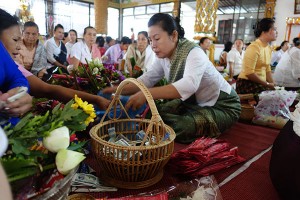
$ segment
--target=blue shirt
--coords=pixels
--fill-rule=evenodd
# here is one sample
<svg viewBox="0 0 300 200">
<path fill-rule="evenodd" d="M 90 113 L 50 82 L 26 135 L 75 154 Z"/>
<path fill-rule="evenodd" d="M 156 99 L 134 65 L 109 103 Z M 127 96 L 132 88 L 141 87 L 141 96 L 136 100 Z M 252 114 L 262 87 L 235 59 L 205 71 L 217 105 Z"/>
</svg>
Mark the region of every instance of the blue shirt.
<svg viewBox="0 0 300 200">
<path fill-rule="evenodd" d="M 0 44 L 0 91 L 3 92 L 7 92 L 7 91 L 16 87 L 24 86 L 28 88 L 29 88 L 29 85 L 27 80 L 22 74 L 19 70 L 18 67 L 13 60 L 3 45 L 1 41 Z"/>
</svg>

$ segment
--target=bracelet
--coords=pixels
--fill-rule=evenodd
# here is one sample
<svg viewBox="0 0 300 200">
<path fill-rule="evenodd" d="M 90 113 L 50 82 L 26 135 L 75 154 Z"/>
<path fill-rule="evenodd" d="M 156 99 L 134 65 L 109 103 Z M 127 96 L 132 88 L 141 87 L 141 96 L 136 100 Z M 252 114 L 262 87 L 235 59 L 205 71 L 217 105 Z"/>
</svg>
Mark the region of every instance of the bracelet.
<svg viewBox="0 0 300 200">
<path fill-rule="evenodd" d="M 271 84 L 269 82 L 265 82 L 267 83 L 267 87 L 268 86 Z"/>
</svg>

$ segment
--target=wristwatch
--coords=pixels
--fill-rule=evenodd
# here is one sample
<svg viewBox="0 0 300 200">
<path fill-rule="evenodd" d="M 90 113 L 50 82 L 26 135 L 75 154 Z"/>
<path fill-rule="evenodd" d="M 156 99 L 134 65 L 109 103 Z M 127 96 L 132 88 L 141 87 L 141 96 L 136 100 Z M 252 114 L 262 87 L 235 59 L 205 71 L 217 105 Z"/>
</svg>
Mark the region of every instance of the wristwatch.
<svg viewBox="0 0 300 200">
<path fill-rule="evenodd" d="M 267 83 L 267 87 L 268 86 L 271 84 L 269 82 L 265 82 Z"/>
</svg>

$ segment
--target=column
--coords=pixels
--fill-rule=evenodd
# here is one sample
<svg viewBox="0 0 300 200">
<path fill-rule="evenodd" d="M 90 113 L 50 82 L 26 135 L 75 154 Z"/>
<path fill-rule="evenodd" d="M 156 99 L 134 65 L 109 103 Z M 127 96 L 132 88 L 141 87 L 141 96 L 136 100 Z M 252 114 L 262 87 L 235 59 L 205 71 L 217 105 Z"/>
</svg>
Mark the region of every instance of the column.
<svg viewBox="0 0 300 200">
<path fill-rule="evenodd" d="M 216 13 L 218 8 L 218 4 L 219 0 L 197 0 L 196 5 L 196 16 L 194 28 L 194 31 L 196 34 L 194 38 L 195 40 L 199 40 L 203 37 L 209 37 L 212 41 L 216 40 L 215 36 L 216 18 Z M 214 63 L 214 54 L 215 48 L 213 44 L 212 44 L 210 49 L 209 52 L 209 58 L 212 63 Z"/>
<path fill-rule="evenodd" d="M 95 18 L 95 27 L 97 31 L 98 34 L 107 34 L 107 30 L 108 16 L 108 0 L 94 0 Z"/>
<path fill-rule="evenodd" d="M 274 16 L 274 11 L 276 3 L 276 0 L 266 0 L 265 10 L 264 17 L 267 18 L 273 18 Z"/>
<path fill-rule="evenodd" d="M 179 17 L 180 19 L 180 0 L 174 0 L 173 13 L 172 11 L 173 17 Z"/>
</svg>

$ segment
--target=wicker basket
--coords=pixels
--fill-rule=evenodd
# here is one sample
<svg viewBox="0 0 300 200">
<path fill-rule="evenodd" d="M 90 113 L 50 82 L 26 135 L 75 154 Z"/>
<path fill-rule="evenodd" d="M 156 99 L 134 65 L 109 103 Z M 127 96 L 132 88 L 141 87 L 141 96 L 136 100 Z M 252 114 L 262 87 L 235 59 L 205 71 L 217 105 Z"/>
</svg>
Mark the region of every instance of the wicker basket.
<svg viewBox="0 0 300 200">
<path fill-rule="evenodd" d="M 164 124 L 158 112 L 149 90 L 140 82 L 132 77 L 123 81 L 119 86 L 116 92 L 115 96 L 99 124 L 95 126 L 89 131 L 92 138 L 92 150 L 96 157 L 100 168 L 100 179 L 106 183 L 119 188 L 136 189 L 147 187 L 152 185 L 160 181 L 163 175 L 163 169 L 174 150 L 174 140 L 176 135 L 172 128 Z M 134 83 L 144 94 L 151 110 L 152 115 L 151 119 L 131 119 L 128 115 L 120 100 L 120 95 L 124 86 L 129 83 Z M 122 146 L 109 142 L 108 128 L 115 127 L 116 131 L 116 135 L 122 134 L 130 140 L 134 141 L 135 134 L 141 130 L 145 130 L 145 136 L 140 146 Z M 117 105 L 121 107 L 122 112 L 125 112 L 127 119 L 119 119 L 116 115 L 116 109 Z M 106 116 L 109 116 L 108 113 L 112 108 L 114 111 L 114 117 L 104 122 Z M 145 146 L 146 139 L 148 139 L 149 145 Z"/>
<path fill-rule="evenodd" d="M 243 120 L 251 122 L 254 116 L 254 106 L 251 105 L 247 103 L 243 104 L 241 104 L 241 110 L 240 119 Z"/>
<path fill-rule="evenodd" d="M 92 196 L 87 194 L 77 193 L 79 194 L 73 194 L 69 196 L 68 196 L 67 200 L 94 200 L 96 199 Z"/>
</svg>

